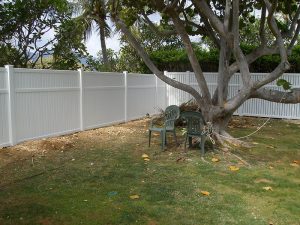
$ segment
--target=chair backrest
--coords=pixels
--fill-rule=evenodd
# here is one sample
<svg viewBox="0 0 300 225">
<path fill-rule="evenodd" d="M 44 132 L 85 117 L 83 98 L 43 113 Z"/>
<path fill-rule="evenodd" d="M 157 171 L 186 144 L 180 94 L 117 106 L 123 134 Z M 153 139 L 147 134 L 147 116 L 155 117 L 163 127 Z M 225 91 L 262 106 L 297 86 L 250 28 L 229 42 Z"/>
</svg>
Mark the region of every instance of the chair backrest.
<svg viewBox="0 0 300 225">
<path fill-rule="evenodd" d="M 199 112 L 193 112 L 187 111 L 189 112 L 182 112 L 181 117 L 186 121 L 187 125 L 187 132 L 188 134 L 197 135 L 201 135 L 203 128 L 204 124 L 205 126 L 205 121 L 203 115 Z"/>
<path fill-rule="evenodd" d="M 165 111 L 165 127 L 169 129 L 171 129 L 175 128 L 175 122 L 180 116 L 180 108 L 176 105 L 171 105 L 167 107 Z"/>
</svg>

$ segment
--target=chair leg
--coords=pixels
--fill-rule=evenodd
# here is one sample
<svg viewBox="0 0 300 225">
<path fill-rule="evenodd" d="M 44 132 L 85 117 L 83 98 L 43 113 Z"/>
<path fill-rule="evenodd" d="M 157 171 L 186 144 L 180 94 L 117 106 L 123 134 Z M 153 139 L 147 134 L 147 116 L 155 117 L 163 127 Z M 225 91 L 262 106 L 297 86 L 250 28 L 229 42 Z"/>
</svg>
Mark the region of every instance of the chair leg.
<svg viewBox="0 0 300 225">
<path fill-rule="evenodd" d="M 189 137 L 189 148 L 192 148 L 192 137 Z"/>
<path fill-rule="evenodd" d="M 151 139 L 151 130 L 149 130 L 149 138 L 148 136 L 149 142 L 148 147 L 150 147 Z"/>
<path fill-rule="evenodd" d="M 212 144 L 212 148 L 214 153 L 218 153 L 217 152 L 213 143 Z"/>
<path fill-rule="evenodd" d="M 164 131 L 161 131 L 161 136 L 160 134 L 161 138 L 161 142 L 162 140 L 161 146 L 163 152 L 165 145 L 165 140 L 166 136 Z"/>
<path fill-rule="evenodd" d="M 165 142 L 165 145 L 167 145 L 167 133 L 165 133 L 165 140 L 164 138 Z"/>
<path fill-rule="evenodd" d="M 173 134 L 176 145 L 177 147 L 178 145 L 178 144 L 175 130 L 174 129 Z"/>
<path fill-rule="evenodd" d="M 188 137 L 187 133 L 185 136 L 184 149 L 186 150 L 187 141 Z"/>
<path fill-rule="evenodd" d="M 205 149 L 204 148 L 206 136 L 204 135 L 202 135 L 201 138 L 201 156 L 204 157 Z"/>
</svg>

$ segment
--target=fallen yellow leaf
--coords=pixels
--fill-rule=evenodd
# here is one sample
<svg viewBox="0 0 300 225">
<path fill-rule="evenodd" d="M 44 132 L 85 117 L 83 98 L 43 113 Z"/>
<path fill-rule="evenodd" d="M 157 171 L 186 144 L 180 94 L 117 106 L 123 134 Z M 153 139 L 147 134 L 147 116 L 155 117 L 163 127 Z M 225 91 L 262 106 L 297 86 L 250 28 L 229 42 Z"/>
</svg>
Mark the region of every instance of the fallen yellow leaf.
<svg viewBox="0 0 300 225">
<path fill-rule="evenodd" d="M 290 165 L 294 167 L 300 167 L 300 165 L 296 163 L 291 163 Z"/>
<path fill-rule="evenodd" d="M 239 167 L 233 166 L 229 166 L 229 169 L 232 171 L 238 171 L 239 169 Z"/>
<path fill-rule="evenodd" d="M 294 160 L 293 163 L 300 164 L 300 160 Z"/>
<path fill-rule="evenodd" d="M 132 195 L 128 197 L 131 197 L 129 198 L 133 200 L 141 198 L 138 196 L 140 195 Z"/>
<path fill-rule="evenodd" d="M 212 158 L 211 161 L 214 162 L 219 162 L 221 160 L 217 158 Z"/>
<path fill-rule="evenodd" d="M 210 194 L 210 192 L 206 191 L 200 191 L 201 194 L 205 196 L 209 196 Z"/>
<path fill-rule="evenodd" d="M 269 166 L 269 169 L 273 169 L 274 167 L 273 166 Z"/>
<path fill-rule="evenodd" d="M 144 161 L 150 161 L 150 159 L 148 158 L 144 158 Z"/>
<path fill-rule="evenodd" d="M 265 190 L 268 191 L 273 191 L 272 187 L 268 186 L 262 188 Z"/>
<path fill-rule="evenodd" d="M 149 158 L 149 156 L 148 155 L 144 153 L 142 156 L 142 158 Z"/>
<path fill-rule="evenodd" d="M 273 149 L 276 147 L 272 145 L 269 145 L 265 147 Z"/>
</svg>

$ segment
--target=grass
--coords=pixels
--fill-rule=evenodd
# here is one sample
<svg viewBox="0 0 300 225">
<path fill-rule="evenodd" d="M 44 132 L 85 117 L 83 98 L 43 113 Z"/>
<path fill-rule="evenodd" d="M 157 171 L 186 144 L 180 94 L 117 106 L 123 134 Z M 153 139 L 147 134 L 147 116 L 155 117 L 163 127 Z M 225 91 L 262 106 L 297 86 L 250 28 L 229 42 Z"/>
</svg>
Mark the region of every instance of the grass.
<svg viewBox="0 0 300 225">
<path fill-rule="evenodd" d="M 198 149 L 192 149 L 186 153 L 172 145 L 167 151 L 161 152 L 157 136 L 153 138 L 154 142 L 150 148 L 147 147 L 147 132 L 143 121 L 115 127 L 135 126 L 133 133 L 111 135 L 105 140 L 99 136 L 95 139 L 78 137 L 72 148 L 64 151 L 57 151 L 36 158 L 33 165 L 31 159 L 19 160 L 1 167 L 0 200 L 0 225 L 34 224 L 49 225 L 54 224 L 65 225 L 134 224 L 161 225 L 223 224 L 255 225 L 278 224 L 300 225 L 300 169 L 297 165 L 291 166 L 292 161 L 300 159 L 300 126 L 280 120 L 272 120 L 270 124 L 247 141 L 255 143 L 254 148 L 246 149 L 235 148 L 232 152 L 250 163 L 251 167 L 245 166 L 233 155 L 208 151 L 205 157 L 208 163 L 201 161 Z M 246 126 L 234 125 L 229 131 L 235 136 L 241 136 L 252 132 L 262 119 L 249 119 L 245 121 L 239 120 L 238 125 L 246 122 Z M 150 162 L 144 162 L 140 156 L 146 152 L 150 157 Z M 231 165 L 239 166 L 240 170 L 232 172 L 227 168 Z M 204 190 L 210 192 L 210 196 L 204 196 L 199 192 Z M 211 162 L 212 156 L 221 159 L 218 163 Z M 139 195 L 139 199 L 133 200 L 128 197 L 132 195 Z M 272 187 L 273 191 L 263 190 L 267 186 Z"/>
</svg>

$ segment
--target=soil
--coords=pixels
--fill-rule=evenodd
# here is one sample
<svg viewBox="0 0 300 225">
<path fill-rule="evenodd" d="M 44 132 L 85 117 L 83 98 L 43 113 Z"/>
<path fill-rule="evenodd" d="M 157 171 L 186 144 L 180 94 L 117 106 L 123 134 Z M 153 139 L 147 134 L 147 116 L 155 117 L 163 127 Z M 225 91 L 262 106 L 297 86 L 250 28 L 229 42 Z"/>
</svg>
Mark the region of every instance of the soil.
<svg viewBox="0 0 300 225">
<path fill-rule="evenodd" d="M 112 126 L 99 128 L 62 136 L 57 137 L 45 138 L 37 140 L 23 142 L 19 144 L 12 147 L 5 147 L 0 150 L 0 168 L 1 168 L 9 164 L 17 162 L 17 161 L 30 160 L 35 157 L 48 156 L 64 151 L 70 151 L 75 148 L 84 145 L 93 148 L 96 142 L 100 142 L 102 143 L 115 141 L 117 137 L 118 141 L 126 142 L 126 139 L 131 137 L 135 133 L 147 132 L 149 122 L 149 118 L 144 118 L 144 119 L 133 121 L 126 123 L 119 124 Z"/>
<path fill-rule="evenodd" d="M 99 143 L 114 143 L 117 137 L 118 142 L 123 142 L 125 143 L 128 138 L 133 138 L 136 134 L 147 133 L 150 120 L 149 118 L 144 118 L 142 119 L 128 122 L 112 126 L 99 128 L 57 137 L 45 138 L 37 140 L 29 141 L 24 142 L 12 147 L 7 147 L 0 149 L 0 168 L 15 162 L 25 160 L 32 160 L 33 157 L 50 156 L 59 152 L 70 151 L 83 145 L 92 148 Z M 257 127 L 258 123 L 260 124 L 265 118 L 258 119 L 251 117 L 242 117 L 234 116 L 229 124 L 229 128 L 242 128 Z M 300 124 L 300 120 L 287 120 L 287 122 Z"/>
</svg>

